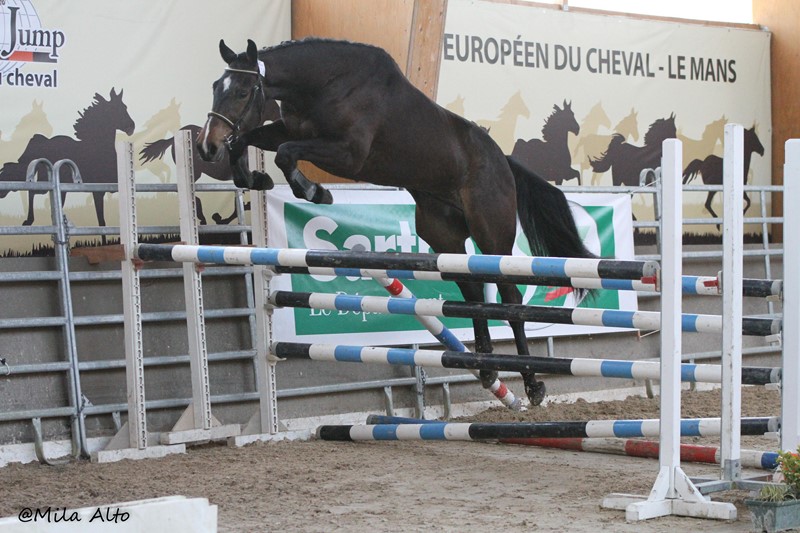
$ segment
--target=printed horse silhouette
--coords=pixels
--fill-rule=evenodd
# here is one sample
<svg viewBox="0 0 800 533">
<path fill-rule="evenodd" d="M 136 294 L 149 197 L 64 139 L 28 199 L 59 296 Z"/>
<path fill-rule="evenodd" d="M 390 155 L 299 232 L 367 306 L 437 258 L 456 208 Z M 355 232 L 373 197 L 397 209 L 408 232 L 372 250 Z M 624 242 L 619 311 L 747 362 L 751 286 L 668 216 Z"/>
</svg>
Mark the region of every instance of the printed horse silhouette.
<svg viewBox="0 0 800 533">
<path fill-rule="evenodd" d="M 600 158 L 607 149 L 613 138 L 614 134 L 605 135 L 595 134 L 581 136 L 578 146 L 576 148 L 576 156 L 580 157 L 579 162 L 581 173 L 585 170 L 592 170 L 591 159 Z M 637 112 L 632 108 L 630 113 L 616 124 L 613 129 L 615 133 L 623 136 L 626 142 L 630 139 L 635 142 L 639 140 L 640 134 L 638 128 Z M 603 173 L 592 172 L 591 184 L 595 186 L 599 184 L 600 177 Z"/>
<path fill-rule="evenodd" d="M 590 158 L 590 163 L 594 171 L 601 173 L 612 170 L 612 185 L 640 186 L 640 172 L 645 169 L 655 169 L 661 166 L 662 146 L 663 140 L 676 137 L 675 118 L 673 113 L 669 118 L 657 119 L 650 127 L 644 137 L 644 146 L 639 147 L 627 143 L 624 136 L 620 134 L 614 134 L 611 141 L 606 150 L 599 158 Z"/>
<path fill-rule="evenodd" d="M 533 139 L 526 141 L 518 138 L 511 155 L 533 172 L 558 185 L 564 181 L 576 178 L 581 185 L 580 172 L 571 167 L 572 160 L 568 144 L 568 133 L 579 135 L 579 126 L 569 103 L 564 100 L 562 109 L 554 105 L 554 111 L 546 120 L 542 130 L 543 140 Z"/>
<path fill-rule="evenodd" d="M 723 114 L 723 117 L 706 125 L 700 139 L 698 140 L 687 137 L 678 130 L 677 137 L 683 143 L 683 167 L 686 168 L 694 159 L 701 159 L 710 154 L 718 154 L 722 153 L 716 151 L 717 144 L 722 142 L 724 135 L 724 127 L 727 122 L 726 118 Z"/>
<path fill-rule="evenodd" d="M 117 162 L 115 146 L 115 132 L 119 130 L 131 136 L 136 126 L 122 100 L 123 90 L 118 93 L 112 88 L 109 100 L 96 93 L 92 104 L 81 112 L 73 126 L 76 138 L 61 135 L 49 138 L 39 133 L 33 136 L 18 161 L 5 163 L 0 171 L 0 180 L 9 181 L 25 181 L 27 166 L 33 159 L 46 158 L 53 162 L 63 159 L 69 159 L 77 164 L 83 183 L 117 183 Z M 103 199 L 105 192 L 92 192 L 98 225 L 105 226 Z M 34 221 L 34 198 L 36 194 L 44 194 L 44 191 L 28 191 L 28 213 L 23 225 L 31 225 Z M 62 182 L 73 179 L 70 172 L 62 172 Z M 39 181 L 47 179 L 44 170 L 39 170 L 37 176 Z M 67 193 L 63 193 L 61 201 L 64 202 Z M 0 197 L 5 196 L 6 192 L 0 192 Z"/>
<path fill-rule="evenodd" d="M 453 101 L 443 106 L 448 110 L 462 117 L 465 117 L 464 96 L 458 95 Z"/>
<path fill-rule="evenodd" d="M 43 103 L 33 99 L 31 110 L 21 118 L 8 140 L 3 140 L 2 132 L 0 132 L 0 162 L 7 162 L 17 159 L 23 152 L 28 142 L 32 136 L 38 133 L 47 136 L 52 135 L 53 129 L 43 109 Z"/>
<path fill-rule="evenodd" d="M 690 162 L 683 172 L 683 183 L 686 184 L 692 181 L 699 173 L 705 185 L 723 185 L 723 158 L 713 154 L 703 159 L 696 159 Z M 753 152 L 764 155 L 764 148 L 756 133 L 755 126 L 744 130 L 744 165 L 743 180 L 746 185 Z M 712 201 L 717 191 L 709 191 L 705 204 L 705 208 L 714 218 L 718 216 L 712 207 Z M 745 203 L 744 210 L 745 214 L 752 203 L 747 193 L 743 191 L 743 196 Z"/>
<path fill-rule="evenodd" d="M 138 131 L 128 139 L 133 144 L 134 150 L 140 150 L 145 146 L 168 135 L 172 136 L 180 127 L 180 105 L 177 101 L 173 97 L 168 105 L 154 114 L 151 118 L 146 121 L 142 130 Z M 145 169 L 157 176 L 162 183 L 168 182 L 171 175 L 170 167 L 158 158 L 145 161 L 141 159 L 134 161 L 135 170 Z"/>
<path fill-rule="evenodd" d="M 568 143 L 573 164 L 581 165 L 582 161 L 586 160 L 586 156 L 582 153 L 586 138 L 591 135 L 597 135 L 601 127 L 607 129 L 611 128 L 611 120 L 606 113 L 601 102 L 598 101 L 590 110 L 580 123 L 579 127 L 580 135 L 570 137 Z"/>
<path fill-rule="evenodd" d="M 233 178 L 227 153 L 218 161 L 206 161 L 199 156 L 195 149 L 193 153 L 193 174 L 192 178 L 195 182 L 204 174 L 209 177 L 221 181 L 229 181 Z M 146 144 L 140 152 L 140 162 L 144 165 L 154 160 L 162 158 L 167 150 L 171 150 L 172 160 L 175 161 L 174 137 L 156 141 Z M 228 217 L 223 218 L 219 213 L 214 213 L 211 218 L 218 224 L 228 224 L 237 216 L 235 206 L 232 212 Z M 197 216 L 201 224 L 206 224 L 207 220 L 204 214 L 200 198 L 196 196 L 195 199 Z M 196 125 L 186 125 L 179 131 L 190 131 L 195 139 L 202 128 Z M 275 103 L 274 110 L 270 107 L 270 111 L 265 120 L 276 120 L 279 116 L 277 103 Z M 244 208 L 249 210 L 249 202 Z"/>
<path fill-rule="evenodd" d="M 514 95 L 511 96 L 503 108 L 501 109 L 499 118 L 495 120 L 480 120 L 474 121 L 486 130 L 500 147 L 504 153 L 509 153 L 514 144 L 515 138 L 516 124 L 519 117 L 529 118 L 530 112 L 521 95 L 521 91 L 517 91 Z M 463 113 L 456 113 L 464 116 Z"/>
<path fill-rule="evenodd" d="M 269 175 L 250 171 L 243 156 L 247 144 L 277 153 L 275 160 L 296 196 L 316 203 L 332 203 L 332 195 L 323 186 L 307 179 L 297 168 L 297 160 L 309 161 L 325 171 L 352 180 L 406 188 L 416 201 L 416 231 L 438 253 L 465 253 L 465 241 L 470 236 L 485 254 L 510 254 L 514 244 L 517 214 L 534 254 L 576 257 L 592 257 L 581 241 L 564 194 L 505 154 L 481 127 L 450 112 L 430 100 L 406 79 L 394 60 L 381 48 L 357 43 L 309 38 L 259 50 L 251 40 L 245 53 L 237 55 L 220 40 L 220 53 L 228 68 L 213 85 L 213 106 L 197 141 L 201 157 L 219 161 L 229 147 L 235 182 L 239 187 L 267 189 L 273 185 Z M 486 319 L 473 320 L 476 351 L 486 353 L 493 351 Z M 260 112 L 267 97 L 281 101 L 282 119 L 260 127 Z M 544 383 L 536 380 L 533 371 L 522 373 L 527 395 L 535 406 L 544 399 Z M 484 302 L 483 283 L 461 282 L 457 283 L 466 301 Z M 514 283 L 498 283 L 502 302 L 520 304 L 523 297 Z M 510 321 L 518 353 L 530 353 L 522 321 Z M 496 380 L 496 372 L 480 371 L 484 388 Z"/>
</svg>

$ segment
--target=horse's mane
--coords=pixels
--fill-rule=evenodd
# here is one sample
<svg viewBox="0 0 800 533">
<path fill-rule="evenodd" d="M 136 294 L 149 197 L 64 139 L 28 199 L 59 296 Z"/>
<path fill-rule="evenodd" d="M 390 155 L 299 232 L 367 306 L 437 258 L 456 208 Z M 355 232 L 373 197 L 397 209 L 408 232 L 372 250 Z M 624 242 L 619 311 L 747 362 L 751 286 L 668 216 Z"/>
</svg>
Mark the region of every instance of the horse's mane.
<svg viewBox="0 0 800 533">
<path fill-rule="evenodd" d="M 390 58 L 391 57 L 384 49 L 374 45 L 359 42 L 310 36 L 299 40 L 292 40 L 284 41 L 279 44 L 263 48 L 258 53 L 264 52 L 297 46 L 315 46 L 321 44 L 332 44 L 341 46 L 356 47 L 373 50 L 381 53 Z"/>
<path fill-rule="evenodd" d="M 666 139 L 676 137 L 676 132 L 673 115 L 669 118 L 661 118 L 652 123 L 648 129 L 644 137 L 644 144 L 647 145 L 657 144 Z"/>
<path fill-rule="evenodd" d="M 102 109 L 108 102 L 104 100 L 96 93 L 94 99 L 91 105 L 79 113 L 79 117 L 76 121 L 73 126 L 76 138 L 82 140 L 91 136 L 91 132 L 94 131 L 98 123 L 103 123 L 103 114 Z"/>
<path fill-rule="evenodd" d="M 557 115 L 561 115 L 565 114 L 565 110 L 556 108 L 547 118 L 541 131 L 542 133 L 542 137 L 545 142 L 557 141 L 557 134 L 563 132 L 562 121 L 556 120 Z"/>
</svg>

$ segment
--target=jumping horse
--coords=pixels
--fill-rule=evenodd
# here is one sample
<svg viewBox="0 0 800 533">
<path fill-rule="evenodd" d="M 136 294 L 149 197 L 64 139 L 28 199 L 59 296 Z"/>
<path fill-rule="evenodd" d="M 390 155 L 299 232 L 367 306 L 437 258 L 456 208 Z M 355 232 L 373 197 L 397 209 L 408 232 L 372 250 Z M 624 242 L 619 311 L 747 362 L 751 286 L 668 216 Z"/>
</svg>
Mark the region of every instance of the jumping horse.
<svg viewBox="0 0 800 533">
<path fill-rule="evenodd" d="M 321 185 L 308 180 L 296 167 L 299 160 L 309 161 L 325 171 L 352 180 L 406 188 L 416 202 L 416 232 L 438 253 L 465 253 L 465 239 L 472 237 L 482 253 L 510 255 L 514 241 L 517 215 L 534 254 L 567 257 L 594 257 L 581 242 L 564 193 L 505 154 L 483 129 L 434 103 L 407 80 L 393 59 L 382 48 L 351 42 L 307 38 L 259 50 L 250 39 L 245 53 L 237 54 L 220 41 L 219 50 L 227 68 L 213 86 L 213 105 L 197 140 L 198 151 L 205 160 L 219 160 L 228 151 L 237 187 L 265 190 L 274 186 L 270 176 L 249 170 L 243 153 L 248 145 L 275 152 L 275 161 L 296 197 L 316 203 L 332 203 L 332 194 Z M 545 398 L 545 385 L 531 372 L 522 375 L 527 396 L 534 406 Z M 492 352 L 487 320 L 473 320 L 476 352 Z M 478 282 L 458 282 L 465 301 L 484 302 L 483 284 Z M 263 126 L 259 117 L 268 98 L 280 101 L 281 119 Z M 513 283 L 497 284 L 503 302 L 520 304 L 523 296 Z M 510 322 L 519 354 L 530 354 L 522 322 Z M 496 372 L 481 371 L 481 382 L 485 388 L 496 379 Z"/>
</svg>

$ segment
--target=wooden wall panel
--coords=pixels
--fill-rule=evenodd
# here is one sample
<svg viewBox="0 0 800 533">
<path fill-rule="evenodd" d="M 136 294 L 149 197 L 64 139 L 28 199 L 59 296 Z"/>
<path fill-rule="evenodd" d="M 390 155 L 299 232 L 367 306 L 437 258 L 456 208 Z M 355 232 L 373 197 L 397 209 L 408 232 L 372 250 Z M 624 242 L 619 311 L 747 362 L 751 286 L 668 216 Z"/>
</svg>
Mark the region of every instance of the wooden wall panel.
<svg viewBox="0 0 800 533">
<path fill-rule="evenodd" d="M 402 68 L 407 64 L 409 35 L 413 11 L 414 0 L 292 0 L 292 39 L 301 39 L 308 36 L 326 37 L 368 43 L 385 48 Z"/>
<path fill-rule="evenodd" d="M 753 0 L 753 18 L 755 23 L 765 26 L 772 32 L 771 50 L 772 132 L 772 174 L 773 184 L 783 184 L 784 142 L 791 138 L 800 138 L 800 64 L 800 40 L 797 35 L 800 30 L 800 3 L 795 0 Z M 776 194 L 773 198 L 773 214 L 780 217 L 783 213 L 782 194 Z M 782 235 L 782 226 L 776 225 L 772 234 L 779 239 Z"/>
</svg>

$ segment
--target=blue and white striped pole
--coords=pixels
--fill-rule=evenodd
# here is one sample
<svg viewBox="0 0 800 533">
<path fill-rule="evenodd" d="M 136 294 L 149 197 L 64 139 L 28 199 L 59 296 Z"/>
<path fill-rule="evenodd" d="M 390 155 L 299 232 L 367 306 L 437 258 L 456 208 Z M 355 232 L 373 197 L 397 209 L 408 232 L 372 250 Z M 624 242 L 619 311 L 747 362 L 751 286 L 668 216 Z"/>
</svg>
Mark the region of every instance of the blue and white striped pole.
<svg viewBox="0 0 800 533">
<path fill-rule="evenodd" d="M 420 315 L 519 321 L 628 328 L 653 331 L 660 329 L 660 312 L 612 310 L 589 308 L 566 308 L 515 304 L 477 303 L 429 299 L 409 299 L 339 294 L 312 293 L 285 291 L 275 291 L 270 297 L 270 303 L 280 307 L 296 307 L 333 310 L 370 312 L 388 314 Z M 722 317 L 717 315 L 682 314 L 682 330 L 687 332 L 718 333 L 722 330 Z M 781 330 L 781 320 L 756 317 L 744 317 L 743 322 L 744 335 L 765 336 L 776 334 Z"/>
<path fill-rule="evenodd" d="M 258 264 L 272 266 L 298 267 L 356 268 L 422 271 L 463 274 L 487 274 L 509 276 L 540 276 L 564 279 L 573 278 L 590 278 L 648 280 L 652 282 L 658 279 L 659 265 L 654 261 L 628 261 L 605 259 L 481 255 L 449 254 L 413 254 L 405 253 L 327 250 L 256 248 L 223 246 L 206 246 L 139 244 L 135 250 L 136 258 L 143 260 L 247 265 Z M 401 276 L 390 273 L 388 277 L 397 278 Z"/>
<path fill-rule="evenodd" d="M 660 376 L 660 363 L 656 361 L 639 361 L 581 358 L 561 358 L 503 354 L 486 354 L 456 351 L 355 346 L 328 344 L 314 344 L 277 342 L 272 347 L 272 353 L 280 358 L 375 364 L 504 371 L 595 377 L 659 380 Z M 720 365 L 684 363 L 681 368 L 681 381 L 688 382 L 721 383 Z M 752 385 L 764 385 L 768 383 L 780 383 L 781 368 L 759 367 L 747 367 L 742 369 L 742 383 Z"/>
<path fill-rule="evenodd" d="M 374 424 L 328 425 L 319 426 L 315 435 L 321 440 L 342 441 L 417 440 L 471 441 L 545 437 L 552 438 L 579 438 L 612 437 L 626 438 L 659 436 L 660 419 L 646 419 L 642 420 L 609 420 L 509 423 L 464 423 L 428 422 L 417 424 Z M 680 435 L 687 437 L 719 436 L 720 432 L 720 418 L 699 418 L 695 419 L 684 419 L 680 421 Z M 777 430 L 780 424 L 779 417 L 741 418 L 741 435 L 760 435 Z"/>
<path fill-rule="evenodd" d="M 417 315 L 416 319 L 438 340 L 447 348 L 452 351 L 466 353 L 467 349 L 459 339 L 436 317 Z M 520 398 L 516 397 L 506 384 L 498 378 L 487 388 L 504 406 L 516 411 L 521 411 L 525 409 Z M 412 292 L 398 280 L 380 276 L 373 278 L 395 297 L 409 299 L 416 299 Z M 477 377 L 481 377 L 479 371 L 470 369 L 471 373 Z"/>
</svg>

